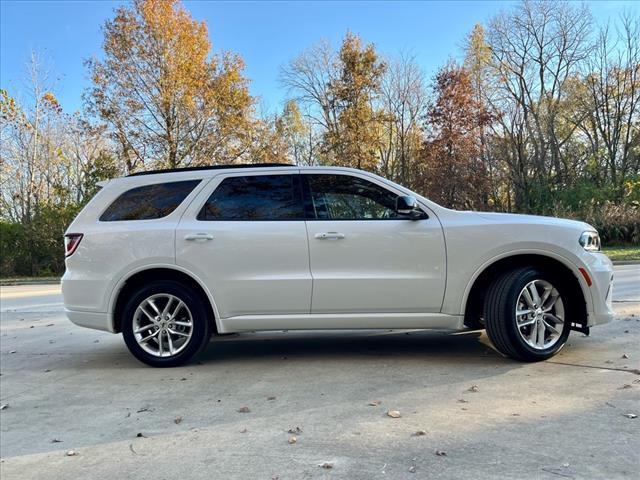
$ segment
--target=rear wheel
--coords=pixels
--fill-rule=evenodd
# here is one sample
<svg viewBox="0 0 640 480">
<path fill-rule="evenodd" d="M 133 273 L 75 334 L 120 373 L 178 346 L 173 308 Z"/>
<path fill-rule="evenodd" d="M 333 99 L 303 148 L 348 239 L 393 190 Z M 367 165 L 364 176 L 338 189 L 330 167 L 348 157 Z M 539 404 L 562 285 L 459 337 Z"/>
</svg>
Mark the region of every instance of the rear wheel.
<svg viewBox="0 0 640 480">
<path fill-rule="evenodd" d="M 564 346 L 570 332 L 570 317 L 573 307 L 569 293 L 564 291 L 561 279 L 547 272 L 530 267 L 510 271 L 497 278 L 489 287 L 484 306 L 484 316 L 488 336 L 497 350 L 506 355 L 520 360 L 531 361 L 544 360 L 554 355 Z"/>
<path fill-rule="evenodd" d="M 211 322 L 201 297 L 190 289 L 175 281 L 165 280 L 152 282 L 138 289 L 130 298 L 123 311 L 122 331 L 125 342 L 133 355 L 142 362 L 155 367 L 171 367 L 181 365 L 189 361 L 206 346 L 211 335 Z"/>
</svg>

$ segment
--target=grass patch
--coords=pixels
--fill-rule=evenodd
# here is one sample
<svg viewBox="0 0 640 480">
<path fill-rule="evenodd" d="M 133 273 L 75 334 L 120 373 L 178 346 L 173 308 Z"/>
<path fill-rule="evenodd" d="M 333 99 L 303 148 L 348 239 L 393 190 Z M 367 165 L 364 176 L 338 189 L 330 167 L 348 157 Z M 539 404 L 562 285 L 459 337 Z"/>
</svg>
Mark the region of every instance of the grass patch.
<svg viewBox="0 0 640 480">
<path fill-rule="evenodd" d="M 604 246 L 602 249 L 605 254 L 613 261 L 640 261 L 640 246 L 628 245 L 622 246 Z"/>
</svg>

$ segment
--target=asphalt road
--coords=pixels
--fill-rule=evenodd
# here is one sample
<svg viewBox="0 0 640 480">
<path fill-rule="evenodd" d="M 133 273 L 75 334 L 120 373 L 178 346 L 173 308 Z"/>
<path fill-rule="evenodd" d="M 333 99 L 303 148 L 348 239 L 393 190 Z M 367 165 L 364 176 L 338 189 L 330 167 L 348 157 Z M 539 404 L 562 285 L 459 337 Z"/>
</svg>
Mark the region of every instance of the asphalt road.
<svg viewBox="0 0 640 480">
<path fill-rule="evenodd" d="M 594 328 L 589 338 L 573 331 L 567 346 L 549 362 L 522 364 L 502 357 L 489 348 L 486 337 L 478 332 L 453 335 L 422 331 L 269 333 L 234 336 L 213 342 L 197 364 L 166 371 L 144 367 L 129 355 L 120 336 L 79 328 L 64 319 L 58 285 L 2 287 L 0 293 L 0 405 L 9 405 L 0 411 L 0 476 L 4 479 L 135 478 L 270 479 L 333 478 L 356 479 L 389 478 L 549 478 L 637 478 L 640 466 L 640 266 L 616 266 L 614 298 L 617 315 L 615 322 Z M 401 418 L 387 417 L 387 410 L 399 410 Z"/>
</svg>

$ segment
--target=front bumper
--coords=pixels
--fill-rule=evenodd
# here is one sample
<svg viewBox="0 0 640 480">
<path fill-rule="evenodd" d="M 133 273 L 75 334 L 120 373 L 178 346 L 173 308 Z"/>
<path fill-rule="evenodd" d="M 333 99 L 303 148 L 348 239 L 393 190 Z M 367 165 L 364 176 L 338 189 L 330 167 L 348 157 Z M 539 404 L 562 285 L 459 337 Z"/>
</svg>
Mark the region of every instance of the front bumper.
<svg viewBox="0 0 640 480">
<path fill-rule="evenodd" d="M 588 327 L 607 323 L 613 320 L 615 313 L 612 305 L 613 283 L 613 264 L 607 256 L 601 253 L 593 254 L 589 254 L 588 273 L 592 279 L 593 283 L 589 289 L 592 299 L 592 307 L 588 314 Z"/>
</svg>

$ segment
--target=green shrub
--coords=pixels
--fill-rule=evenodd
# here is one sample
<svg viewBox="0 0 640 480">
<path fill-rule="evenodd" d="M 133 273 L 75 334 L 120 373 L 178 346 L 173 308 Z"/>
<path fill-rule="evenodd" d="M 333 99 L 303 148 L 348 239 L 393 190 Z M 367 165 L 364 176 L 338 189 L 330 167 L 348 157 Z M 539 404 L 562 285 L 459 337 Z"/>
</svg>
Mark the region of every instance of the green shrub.
<svg viewBox="0 0 640 480">
<path fill-rule="evenodd" d="M 29 274 L 29 266 L 30 262 L 28 252 L 26 248 L 24 227 L 18 223 L 11 223 L 0 220 L 0 276 L 4 277 Z"/>
<path fill-rule="evenodd" d="M 598 206 L 593 206 L 585 211 L 584 220 L 594 226 L 598 231 L 604 244 L 623 244 L 627 243 L 636 244 L 640 244 L 640 207 L 632 204 L 615 204 L 610 202 L 606 202 Z"/>
</svg>

